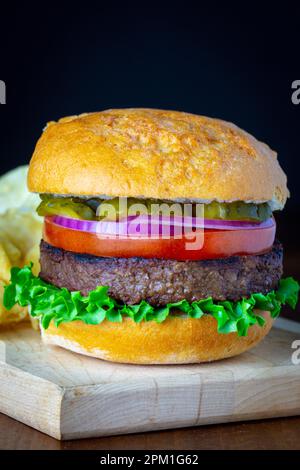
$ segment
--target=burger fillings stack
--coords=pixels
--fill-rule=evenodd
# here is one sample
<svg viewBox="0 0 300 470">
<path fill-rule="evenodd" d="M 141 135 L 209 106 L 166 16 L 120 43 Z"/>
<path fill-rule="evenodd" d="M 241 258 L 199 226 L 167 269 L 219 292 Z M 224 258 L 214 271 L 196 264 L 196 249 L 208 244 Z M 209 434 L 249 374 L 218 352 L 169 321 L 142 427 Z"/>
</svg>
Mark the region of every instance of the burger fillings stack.
<svg viewBox="0 0 300 470">
<path fill-rule="evenodd" d="M 111 361 L 144 364 L 194 363 L 221 359 L 239 354 L 256 345 L 269 331 L 283 304 L 296 305 L 299 287 L 292 278 L 282 278 L 282 246 L 275 238 L 276 225 L 272 212 L 282 209 L 288 196 L 286 177 L 271 149 L 234 125 L 220 120 L 179 112 L 148 109 L 120 109 L 69 117 L 48 124 L 38 142 L 30 164 L 28 180 L 29 190 L 40 194 L 41 202 L 37 209 L 39 215 L 44 216 L 44 227 L 40 250 L 41 271 L 38 277 L 33 275 L 31 266 L 12 269 L 10 284 L 5 288 L 4 303 L 9 310 L 14 305 L 29 306 L 30 314 L 40 319 L 43 340 L 80 353 Z"/>
</svg>

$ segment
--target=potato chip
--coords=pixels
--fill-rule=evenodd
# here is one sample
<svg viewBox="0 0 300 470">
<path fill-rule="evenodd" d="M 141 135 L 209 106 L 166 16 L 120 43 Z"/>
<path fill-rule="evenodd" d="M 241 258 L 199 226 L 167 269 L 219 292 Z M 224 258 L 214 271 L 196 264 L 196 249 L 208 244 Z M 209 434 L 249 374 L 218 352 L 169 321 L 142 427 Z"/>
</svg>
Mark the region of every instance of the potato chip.
<svg viewBox="0 0 300 470">
<path fill-rule="evenodd" d="M 15 305 L 11 310 L 7 311 L 3 305 L 2 298 L 3 300 L 4 286 L 3 284 L 0 280 L 0 326 L 6 324 L 16 322 L 23 320 L 27 317 L 28 317 L 28 312 L 26 307 L 20 307 L 19 305 Z"/>
<path fill-rule="evenodd" d="M 28 251 L 24 259 L 24 265 L 28 265 L 31 261 L 33 263 L 33 267 L 32 270 L 33 274 L 37 276 L 39 274 L 40 270 L 40 265 L 39 261 L 40 253 L 39 244 L 36 244 Z"/>
<path fill-rule="evenodd" d="M 28 313 L 27 308 L 16 306 L 9 311 L 5 309 L 2 303 L 4 287 L 9 281 L 10 277 L 10 271 L 13 266 L 17 266 L 21 267 L 25 264 L 34 263 L 33 272 L 38 275 L 39 269 L 39 245 L 42 235 L 42 220 L 36 213 L 35 209 L 38 204 L 39 200 L 37 195 L 32 195 L 28 192 L 26 184 L 27 172 L 28 167 L 23 166 L 15 169 L 0 178 L 0 325 L 20 321 L 28 317 Z M 37 323 L 33 321 L 33 326 L 37 328 Z"/>
<path fill-rule="evenodd" d="M 6 250 L 5 246 L 1 243 L 0 244 L 0 280 L 2 281 L 9 282 L 10 276 L 10 271 L 12 264 Z"/>
<path fill-rule="evenodd" d="M 8 256 L 13 263 L 19 265 L 19 264 L 25 256 L 28 251 L 40 241 L 41 237 L 41 230 L 42 224 L 31 212 L 24 212 L 20 209 L 10 209 L 0 216 L 0 241 L 4 246 Z"/>
<path fill-rule="evenodd" d="M 24 165 L 16 168 L 1 176 L 0 179 L 0 214 L 5 213 L 8 209 L 19 208 L 25 209 L 35 215 L 35 209 L 39 203 L 39 196 L 36 194 L 30 193 L 27 188 L 27 178 L 28 166 Z"/>
</svg>

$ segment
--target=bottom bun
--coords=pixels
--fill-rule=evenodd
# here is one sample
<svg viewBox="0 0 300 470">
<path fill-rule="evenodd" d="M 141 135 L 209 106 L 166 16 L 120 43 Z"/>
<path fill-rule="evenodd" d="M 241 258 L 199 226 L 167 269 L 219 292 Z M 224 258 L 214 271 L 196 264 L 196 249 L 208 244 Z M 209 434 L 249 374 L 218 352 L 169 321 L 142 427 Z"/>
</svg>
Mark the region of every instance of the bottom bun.
<svg viewBox="0 0 300 470">
<path fill-rule="evenodd" d="M 47 330 L 42 330 L 42 337 L 45 344 L 57 345 L 69 350 L 86 355 L 114 362 L 137 364 L 182 364 L 208 362 L 230 357 L 243 353 L 253 347 L 264 338 L 271 328 L 273 321 L 269 312 L 258 312 L 267 320 L 263 328 L 257 325 L 251 326 L 246 337 L 238 337 L 237 333 L 221 334 L 217 332 L 217 322 L 211 315 L 204 315 L 200 320 L 182 316 L 170 316 L 164 322 L 159 324 L 153 321 L 137 323 L 129 318 L 124 318 L 122 323 L 113 323 L 105 320 L 100 325 L 87 325 L 80 321 L 75 321 L 61 324 L 56 328 L 52 322 Z"/>
</svg>

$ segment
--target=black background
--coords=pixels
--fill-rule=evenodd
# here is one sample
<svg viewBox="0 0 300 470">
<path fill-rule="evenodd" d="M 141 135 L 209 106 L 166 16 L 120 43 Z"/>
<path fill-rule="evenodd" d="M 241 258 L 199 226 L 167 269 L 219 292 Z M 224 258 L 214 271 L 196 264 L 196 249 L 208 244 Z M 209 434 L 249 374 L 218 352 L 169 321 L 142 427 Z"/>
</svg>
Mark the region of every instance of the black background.
<svg viewBox="0 0 300 470">
<path fill-rule="evenodd" d="M 278 151 L 281 164 L 288 175 L 292 197 L 287 208 L 296 211 L 300 203 L 299 179 L 300 107 L 291 103 L 291 83 L 300 77 L 300 6 L 284 2 L 284 6 L 269 5 L 264 8 L 264 3 L 244 2 L 238 4 L 209 2 L 188 3 L 142 2 L 138 4 L 129 2 L 107 4 L 84 2 L 79 6 L 67 3 L 41 2 L 34 6 L 29 3 L 1 7 L 1 48 L 0 79 L 5 80 L 7 87 L 7 104 L 0 107 L 0 139 L 1 173 L 29 160 L 35 144 L 46 122 L 63 116 L 113 107 L 135 107 L 140 106 L 182 110 L 221 118 L 234 122 Z"/>
</svg>

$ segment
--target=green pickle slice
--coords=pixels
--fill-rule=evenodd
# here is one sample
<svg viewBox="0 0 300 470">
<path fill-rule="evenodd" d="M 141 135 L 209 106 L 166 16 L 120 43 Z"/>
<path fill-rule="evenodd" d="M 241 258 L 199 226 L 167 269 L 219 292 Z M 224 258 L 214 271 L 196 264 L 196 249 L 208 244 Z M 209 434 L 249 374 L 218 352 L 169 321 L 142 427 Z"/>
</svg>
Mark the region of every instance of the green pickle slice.
<svg viewBox="0 0 300 470">
<path fill-rule="evenodd" d="M 43 194 L 45 195 L 41 195 L 41 202 L 37 209 L 37 213 L 41 216 L 54 215 L 59 215 L 73 218 L 89 220 L 98 220 L 102 218 L 97 215 L 97 210 L 101 204 L 110 204 L 114 209 L 113 213 L 119 218 L 127 216 L 126 209 L 122 203 L 119 203 L 119 198 L 115 198 L 107 200 L 96 198 L 85 199 L 77 197 L 62 197 Z M 237 201 L 229 203 L 222 203 L 215 201 L 204 205 L 204 219 L 235 220 L 261 222 L 273 216 L 270 206 L 266 203 L 255 204 L 253 203 L 246 203 L 242 201 Z M 127 198 L 127 207 L 128 211 L 134 204 L 141 204 L 147 208 L 146 211 L 150 215 L 152 204 L 166 204 L 171 208 L 174 202 L 150 199 L 140 199 L 139 198 Z M 110 217 L 108 213 L 104 210 L 99 212 L 104 216 Z M 193 215 L 197 214 L 193 205 Z M 157 205 L 155 212 L 157 214 Z M 184 213 L 182 206 L 182 214 Z M 103 210 L 106 207 L 102 206 Z"/>
<path fill-rule="evenodd" d="M 88 220 L 92 220 L 96 219 L 96 215 L 95 211 L 86 204 L 85 201 L 76 198 L 62 197 L 51 197 L 43 196 L 41 202 L 37 208 L 38 215 L 43 216 L 54 215 L 58 215 L 71 218 L 83 219 Z"/>
<path fill-rule="evenodd" d="M 257 204 L 251 203 L 247 203 L 238 201 L 230 203 L 221 203 L 214 201 L 204 206 L 204 218 L 209 219 L 235 220 L 248 221 L 261 222 L 271 217 L 272 213 L 270 206 L 266 203 Z"/>
</svg>

